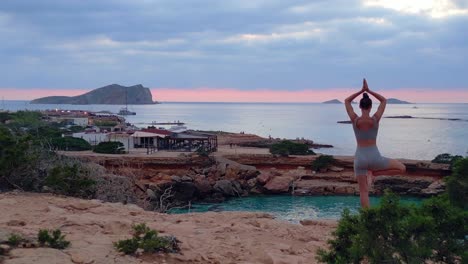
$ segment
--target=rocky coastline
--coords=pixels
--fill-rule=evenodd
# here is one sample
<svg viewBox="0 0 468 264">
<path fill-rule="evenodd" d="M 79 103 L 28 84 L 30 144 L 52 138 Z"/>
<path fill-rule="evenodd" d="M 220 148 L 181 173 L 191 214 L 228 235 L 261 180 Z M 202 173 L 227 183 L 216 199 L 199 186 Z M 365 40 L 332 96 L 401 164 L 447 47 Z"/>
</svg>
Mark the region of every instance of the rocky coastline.
<svg viewBox="0 0 468 264">
<path fill-rule="evenodd" d="M 283 157 L 266 154 L 215 155 L 208 157 L 201 157 L 195 154 L 181 154 L 177 157 L 136 157 L 114 156 L 79 156 L 82 160 L 98 164 L 113 174 L 122 176 L 133 188 L 134 198 L 127 202 L 136 202 L 140 206 L 149 210 L 160 210 L 162 205 L 158 204 L 162 196 L 166 195 L 167 202 L 171 206 L 187 206 L 194 202 L 222 202 L 231 197 L 241 197 L 250 195 L 279 194 L 304 196 L 305 195 L 359 195 L 357 183 L 353 175 L 353 156 L 335 156 L 335 162 L 329 168 L 318 171 L 312 171 L 311 164 L 318 156 L 295 156 Z M 451 173 L 448 165 L 432 163 L 428 161 L 412 160 L 401 160 L 407 167 L 407 172 L 403 175 L 389 177 L 383 176 L 377 177 L 370 194 L 381 195 L 385 189 L 389 189 L 398 194 L 425 197 L 437 194 L 444 190 L 443 178 Z M 109 200 L 102 196 L 102 200 Z"/>
</svg>

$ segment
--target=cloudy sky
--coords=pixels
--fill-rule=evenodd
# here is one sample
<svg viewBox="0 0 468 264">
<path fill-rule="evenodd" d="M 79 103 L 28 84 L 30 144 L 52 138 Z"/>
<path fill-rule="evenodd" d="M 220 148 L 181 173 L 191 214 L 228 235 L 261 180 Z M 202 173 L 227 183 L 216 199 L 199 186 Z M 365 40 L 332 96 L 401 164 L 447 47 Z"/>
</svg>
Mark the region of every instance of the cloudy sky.
<svg viewBox="0 0 468 264">
<path fill-rule="evenodd" d="M 389 96 L 398 96 L 416 102 L 468 102 L 468 0 L 226 0 L 0 0 L 0 38 L 1 64 L 0 93 L 7 99 L 29 99 L 44 95 L 73 95 L 112 83 L 127 85 L 141 84 L 152 89 L 156 100 L 170 101 L 319 101 L 336 97 L 343 98 L 345 94 L 360 86 L 363 76 L 367 78 L 371 87 Z"/>
</svg>

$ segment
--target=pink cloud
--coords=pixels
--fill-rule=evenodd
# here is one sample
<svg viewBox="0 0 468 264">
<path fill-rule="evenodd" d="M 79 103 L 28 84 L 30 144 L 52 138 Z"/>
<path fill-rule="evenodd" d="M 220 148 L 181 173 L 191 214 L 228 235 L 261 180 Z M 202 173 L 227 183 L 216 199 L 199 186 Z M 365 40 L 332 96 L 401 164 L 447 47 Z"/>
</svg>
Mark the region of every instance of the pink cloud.
<svg viewBox="0 0 468 264">
<path fill-rule="evenodd" d="M 342 101 L 350 94 L 357 90 L 341 88 L 321 90 L 311 89 L 296 91 L 263 89 L 257 90 L 242 90 L 230 88 L 194 88 L 190 89 L 166 88 L 152 88 L 153 99 L 160 101 L 185 102 L 320 102 L 337 98 Z M 420 103 L 425 102 L 450 103 L 455 103 L 459 102 L 464 103 L 468 103 L 468 89 L 460 90 L 441 90 L 419 89 L 398 89 L 396 90 L 388 90 L 378 91 L 387 98 L 392 97 L 412 102 Z M 7 100 L 30 100 L 41 97 L 54 95 L 73 96 L 85 93 L 89 89 L 24 89 L 0 88 L 0 97 L 4 97 Z"/>
<path fill-rule="evenodd" d="M 348 96 L 358 90 L 355 89 L 343 89 L 311 90 L 290 91 L 282 90 L 242 90 L 226 88 L 218 89 L 214 88 L 181 89 L 161 88 L 153 88 L 152 91 L 154 99 L 160 101 L 189 102 L 320 102 L 337 98 L 342 101 Z M 399 89 L 399 90 L 377 91 L 387 98 L 391 97 L 416 103 L 429 102 L 452 103 L 460 102 L 464 103 L 468 102 L 468 89 L 464 90 L 447 90 L 443 91 L 415 89 Z"/>
</svg>

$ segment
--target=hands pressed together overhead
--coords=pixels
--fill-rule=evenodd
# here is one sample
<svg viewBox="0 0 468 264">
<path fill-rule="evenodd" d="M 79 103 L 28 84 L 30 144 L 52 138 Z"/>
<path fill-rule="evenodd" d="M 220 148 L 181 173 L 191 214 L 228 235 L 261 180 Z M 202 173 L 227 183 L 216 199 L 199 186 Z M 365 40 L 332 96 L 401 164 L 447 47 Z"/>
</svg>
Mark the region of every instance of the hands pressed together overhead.
<svg viewBox="0 0 468 264">
<path fill-rule="evenodd" d="M 364 77 L 363 81 L 363 85 L 361 91 L 362 92 L 369 92 L 370 90 L 367 83 L 366 79 Z"/>
</svg>

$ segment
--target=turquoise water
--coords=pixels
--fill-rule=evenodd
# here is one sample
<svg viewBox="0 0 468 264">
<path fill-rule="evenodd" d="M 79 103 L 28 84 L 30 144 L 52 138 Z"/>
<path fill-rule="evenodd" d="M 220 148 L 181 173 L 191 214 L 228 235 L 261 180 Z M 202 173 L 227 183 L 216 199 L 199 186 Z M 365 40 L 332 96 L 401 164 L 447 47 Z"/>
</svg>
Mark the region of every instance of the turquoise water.
<svg viewBox="0 0 468 264">
<path fill-rule="evenodd" d="M 179 213 L 217 211 L 253 211 L 269 213 L 280 219 L 296 223 L 304 219 L 339 219 L 343 210 L 347 208 L 353 213 L 357 213 L 360 207 L 359 196 L 301 196 L 271 195 L 269 196 L 253 196 L 242 198 L 234 198 L 220 204 L 192 204 L 192 210 L 181 209 L 173 210 L 169 213 Z M 405 203 L 411 203 L 418 204 L 422 202 L 422 198 L 408 197 L 402 197 L 401 201 Z M 371 205 L 377 205 L 381 198 L 379 197 L 370 197 Z"/>
</svg>

